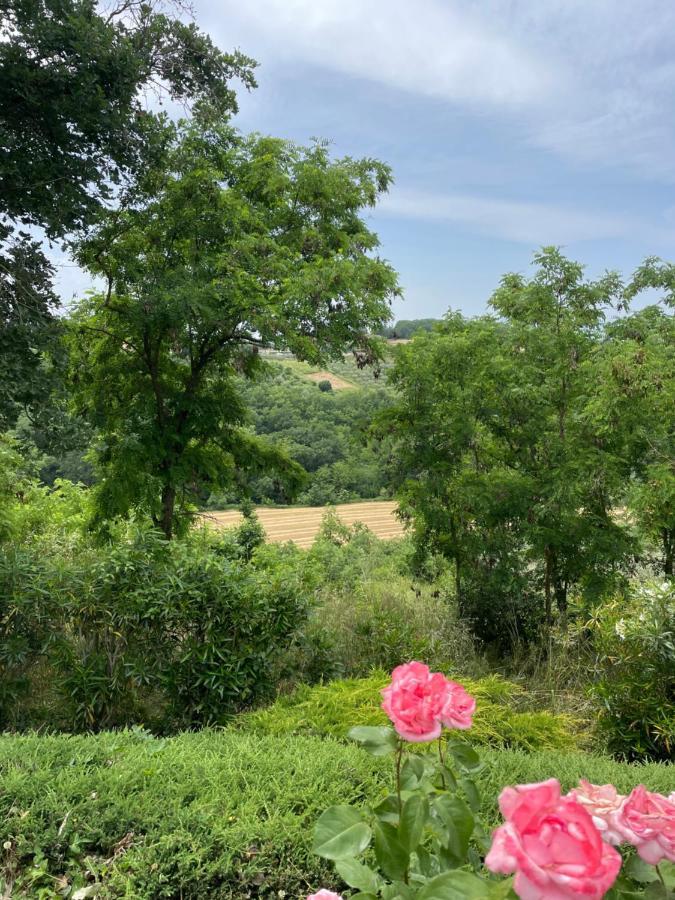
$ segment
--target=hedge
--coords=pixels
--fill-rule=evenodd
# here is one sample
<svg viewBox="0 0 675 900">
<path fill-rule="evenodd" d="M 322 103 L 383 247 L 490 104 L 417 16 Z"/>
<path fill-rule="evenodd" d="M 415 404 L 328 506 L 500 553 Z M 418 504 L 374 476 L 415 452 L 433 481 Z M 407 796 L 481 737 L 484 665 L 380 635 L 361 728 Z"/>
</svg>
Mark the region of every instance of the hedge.
<svg viewBox="0 0 675 900">
<path fill-rule="evenodd" d="M 81 736 L 0 736 L 0 841 L 3 878 L 13 883 L 6 895 L 32 898 L 65 896 L 88 885 L 97 898 L 212 900 L 281 896 L 294 900 L 321 886 L 337 888 L 331 868 L 310 853 L 312 826 L 323 808 L 335 802 L 362 802 L 384 790 L 389 776 L 388 762 L 371 758 L 355 746 L 333 740 L 308 737 L 262 737 L 225 731 L 202 731 L 159 740 L 140 730 Z M 485 770 L 480 774 L 486 804 L 484 812 L 489 822 L 497 821 L 496 797 L 503 784 L 559 777 L 567 789 L 583 775 L 599 782 L 612 781 L 625 791 L 640 780 L 655 790 L 672 790 L 674 769 L 665 765 L 632 766 L 578 753 L 484 749 Z"/>
</svg>

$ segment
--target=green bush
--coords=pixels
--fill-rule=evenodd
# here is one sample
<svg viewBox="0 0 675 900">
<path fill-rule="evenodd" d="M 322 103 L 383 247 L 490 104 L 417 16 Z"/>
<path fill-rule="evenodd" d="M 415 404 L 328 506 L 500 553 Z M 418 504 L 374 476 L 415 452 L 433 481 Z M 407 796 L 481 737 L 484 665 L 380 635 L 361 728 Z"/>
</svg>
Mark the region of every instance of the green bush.
<svg viewBox="0 0 675 900">
<path fill-rule="evenodd" d="M 167 542 L 153 532 L 139 531 L 126 540 L 96 548 L 78 547 L 67 556 L 38 554 L 37 549 L 0 549 L 0 597 L 4 597 L 0 634 L 0 666 L 13 669 L 12 703 L 4 702 L 5 726 L 15 724 L 10 715 L 22 687 L 34 694 L 35 685 L 27 676 L 27 661 L 40 660 L 58 697 L 53 697 L 53 708 L 42 711 L 45 724 L 72 729 L 115 727 L 141 722 L 163 729 L 226 721 L 232 713 L 274 695 L 286 646 L 306 620 L 310 600 L 297 567 L 277 560 L 275 566 L 246 561 L 253 552 L 248 528 L 245 545 L 198 534 L 185 541 Z"/>
<path fill-rule="evenodd" d="M 55 897 L 96 881 L 100 884 L 99 900 L 122 897 L 137 900 L 228 900 L 249 897 L 296 899 L 322 886 L 341 890 L 330 865 L 311 853 L 312 827 L 324 808 L 333 803 L 361 803 L 386 791 L 390 769 L 387 761 L 375 760 L 356 746 L 310 737 L 261 737 L 209 730 L 156 740 L 140 730 L 85 736 L 0 736 L 0 844 L 10 843 L 1 858 L 0 889 L 15 898 Z M 600 783 L 611 781 L 624 791 L 639 782 L 664 793 L 672 788 L 672 768 L 664 765 L 633 766 L 582 754 L 484 749 L 481 754 L 486 764 L 477 778 L 485 803 L 483 813 L 490 824 L 498 820 L 496 797 L 505 784 L 539 781 L 555 774 L 567 790 L 583 776 Z"/>
<path fill-rule="evenodd" d="M 390 671 L 396 666 L 412 659 L 422 659 L 434 669 L 450 668 L 454 671 L 472 672 L 478 664 L 471 636 L 465 625 L 459 618 L 456 605 L 442 586 L 413 582 L 409 578 L 392 573 L 386 579 L 381 577 L 366 579 L 349 591 L 325 591 L 314 615 L 334 647 L 334 661 L 341 674 L 352 677 L 365 676 L 374 669 Z"/>
<path fill-rule="evenodd" d="M 375 672 L 370 678 L 336 681 L 312 687 L 302 686 L 290 695 L 279 697 L 272 706 L 238 716 L 236 727 L 248 733 L 279 736 L 293 734 L 328 736 L 343 739 L 351 727 L 358 725 L 377 725 L 386 723 L 387 719 L 380 707 L 381 700 L 380 691 L 390 680 L 384 672 Z M 515 710 L 521 690 L 516 684 L 494 676 L 476 681 L 461 679 L 466 688 L 477 698 L 478 706 L 470 738 L 477 743 L 528 750 L 551 749 L 563 750 L 579 746 L 585 737 L 578 723 L 570 716 L 540 711 Z"/>
<path fill-rule="evenodd" d="M 591 625 L 597 653 L 597 680 L 592 690 L 601 703 L 600 726 L 611 752 L 630 759 L 645 757 L 672 760 L 675 752 L 675 583 L 644 583 L 634 588 L 630 596 L 610 600 L 597 610 Z"/>
</svg>

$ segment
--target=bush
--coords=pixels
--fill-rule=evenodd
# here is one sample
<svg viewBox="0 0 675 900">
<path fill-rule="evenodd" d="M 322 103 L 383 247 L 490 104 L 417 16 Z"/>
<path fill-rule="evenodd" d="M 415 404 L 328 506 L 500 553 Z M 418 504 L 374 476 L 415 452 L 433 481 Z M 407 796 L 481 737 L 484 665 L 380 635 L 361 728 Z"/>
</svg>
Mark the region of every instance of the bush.
<svg viewBox="0 0 675 900">
<path fill-rule="evenodd" d="M 336 667 L 343 675 L 351 677 L 365 676 L 375 668 L 390 671 L 396 666 L 411 659 L 423 659 L 434 669 L 450 669 L 463 672 L 473 671 L 477 664 L 471 634 L 458 617 L 456 605 L 443 588 L 413 582 L 409 579 L 392 573 L 388 579 L 375 578 L 362 581 L 353 591 L 325 593 L 315 615 L 332 642 Z"/>
<path fill-rule="evenodd" d="M 635 587 L 629 597 L 610 600 L 598 609 L 591 623 L 597 654 L 597 680 L 592 691 L 601 703 L 600 726 L 611 752 L 629 759 L 648 757 L 658 759 L 672 759 L 675 749 L 675 583 L 645 583 Z"/>
<path fill-rule="evenodd" d="M 311 831 L 323 808 L 333 803 L 361 803 L 384 792 L 390 775 L 388 762 L 375 760 L 354 745 L 306 737 L 261 737 L 209 730 L 156 740 L 139 730 L 90 736 L 0 736 L 0 770 L 3 774 L 3 790 L 0 794 L 0 843 L 11 842 L 1 859 L 5 893 L 14 897 L 55 896 L 56 890 L 76 889 L 96 881 L 100 883 L 99 900 L 122 896 L 136 900 L 231 900 L 248 897 L 300 897 L 323 885 L 341 890 L 330 864 L 311 854 Z M 664 765 L 633 766 L 583 754 L 487 749 L 481 752 L 486 765 L 476 778 L 485 801 L 484 816 L 490 824 L 498 821 L 496 798 L 505 784 L 539 781 L 555 773 L 566 791 L 584 776 L 598 783 L 613 782 L 623 791 L 642 781 L 651 789 L 667 793 L 672 787 L 672 768 Z"/>
<path fill-rule="evenodd" d="M 232 537 L 221 540 L 198 534 L 188 540 L 167 542 L 153 532 L 138 531 L 129 539 L 95 549 L 80 546 L 68 557 L 38 555 L 35 550 L 0 551 L 0 594 L 5 604 L 0 642 L 0 666 L 13 666 L 13 707 L 21 686 L 35 694 L 36 685 L 27 676 L 26 660 L 40 657 L 50 676 L 52 691 L 60 691 L 51 709 L 42 711 L 44 721 L 52 726 L 80 729 L 120 726 L 141 721 L 162 729 L 225 721 L 234 713 L 274 694 L 285 646 L 306 620 L 310 600 L 298 570 L 291 561 L 270 567 L 246 561 L 253 551 L 249 528 L 241 545 Z M 5 702 L 5 725 L 12 724 L 10 704 Z"/>
<path fill-rule="evenodd" d="M 329 380 L 325 379 L 318 382 L 318 387 L 321 392 L 328 392 L 332 391 L 332 384 Z"/>
<path fill-rule="evenodd" d="M 313 735 L 345 739 L 350 728 L 356 725 L 382 725 L 389 721 L 380 707 L 381 700 L 380 691 L 390 680 L 384 672 L 376 672 L 370 678 L 336 681 L 314 687 L 302 686 L 290 695 L 279 697 L 272 706 L 238 716 L 235 726 L 247 733 L 278 736 L 289 734 Z M 478 707 L 470 737 L 475 743 L 529 750 L 552 749 L 563 750 L 579 746 L 584 737 L 577 722 L 570 716 L 539 711 L 518 711 L 514 708 L 522 692 L 518 685 L 495 676 L 475 681 L 461 679 L 468 691 L 478 699 Z"/>
</svg>

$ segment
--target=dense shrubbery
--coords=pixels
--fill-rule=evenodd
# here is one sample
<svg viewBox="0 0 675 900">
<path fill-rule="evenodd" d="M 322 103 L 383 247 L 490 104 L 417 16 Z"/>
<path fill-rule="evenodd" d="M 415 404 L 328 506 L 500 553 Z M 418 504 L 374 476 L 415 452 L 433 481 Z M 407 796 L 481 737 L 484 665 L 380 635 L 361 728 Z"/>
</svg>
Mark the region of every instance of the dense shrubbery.
<svg viewBox="0 0 675 900">
<path fill-rule="evenodd" d="M 675 585 L 668 582 L 653 582 L 635 586 L 629 596 L 614 599 L 599 607 L 591 624 L 596 653 L 597 679 L 592 688 L 601 705 L 600 725 L 611 751 L 629 759 L 647 756 L 671 760 L 675 754 Z"/>
<path fill-rule="evenodd" d="M 182 897 L 186 900 L 232 900 L 244 897 L 273 897 L 283 890 L 291 900 L 321 885 L 341 888 L 329 864 L 310 853 L 312 828 L 322 809 L 333 803 L 359 803 L 384 794 L 390 777 L 389 764 L 374 760 L 357 747 L 333 741 L 299 737 L 264 737 L 208 731 L 155 740 L 142 731 L 82 736 L 0 737 L 0 770 L 3 774 L 3 791 L 0 797 L 0 844 L 10 842 L 2 857 L 2 874 L 13 886 L 14 897 L 52 896 L 56 885 L 80 887 L 98 880 L 101 900 L 119 896 L 145 900 Z M 505 784 L 538 782 L 554 773 L 567 791 L 583 776 L 599 784 L 611 782 L 625 792 L 640 780 L 653 790 L 668 792 L 672 787 L 672 769 L 660 765 L 633 766 L 586 754 L 555 751 L 485 750 L 480 751 L 486 765 L 476 778 L 485 802 L 481 814 L 491 826 L 498 822 L 496 798 Z"/>
<path fill-rule="evenodd" d="M 269 555 L 257 563 L 252 561 L 251 526 L 248 519 L 238 533 L 223 540 L 201 533 L 186 541 L 166 542 L 155 533 L 140 530 L 112 544 L 100 547 L 48 545 L 0 548 L 0 595 L 3 609 L 0 654 L 4 686 L 2 712 L 4 724 L 29 724 L 34 718 L 66 728 L 100 728 L 142 722 L 163 728 L 225 721 L 231 713 L 272 695 L 280 677 L 284 648 L 305 622 L 310 599 L 299 569 Z"/>
<path fill-rule="evenodd" d="M 290 695 L 281 697 L 271 706 L 242 715 L 237 721 L 237 726 L 245 731 L 265 735 L 304 734 L 345 738 L 350 728 L 357 725 L 382 725 L 388 721 L 380 707 L 381 701 L 380 691 L 390 678 L 383 670 L 368 678 L 337 681 L 312 687 L 303 686 Z M 518 685 L 493 676 L 475 681 L 463 678 L 462 683 L 478 701 L 478 708 L 471 734 L 472 740 L 482 744 L 531 750 L 554 749 L 563 750 L 578 747 L 589 739 L 580 730 L 580 724 L 569 715 L 516 709 L 525 697 Z"/>
</svg>

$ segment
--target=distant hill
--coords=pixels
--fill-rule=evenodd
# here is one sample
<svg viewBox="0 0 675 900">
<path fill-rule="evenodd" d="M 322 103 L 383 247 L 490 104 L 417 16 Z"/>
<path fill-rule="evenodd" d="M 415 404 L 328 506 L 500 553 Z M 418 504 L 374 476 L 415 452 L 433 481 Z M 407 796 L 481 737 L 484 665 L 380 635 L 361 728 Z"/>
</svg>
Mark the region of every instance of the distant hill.
<svg viewBox="0 0 675 900">
<path fill-rule="evenodd" d="M 393 327 L 384 328 L 380 333 L 383 337 L 390 339 L 406 339 L 411 338 L 417 331 L 432 331 L 441 320 L 432 318 L 408 320 L 398 320 Z"/>
</svg>

